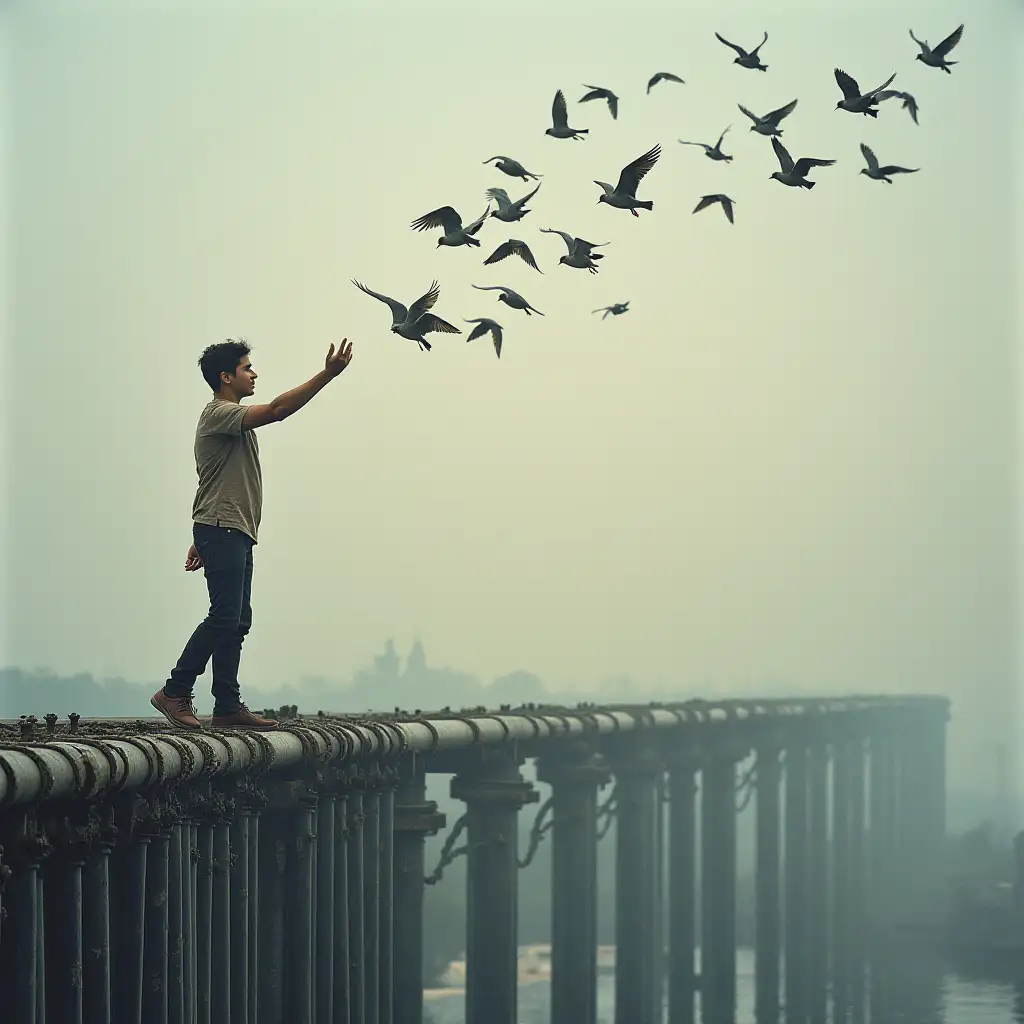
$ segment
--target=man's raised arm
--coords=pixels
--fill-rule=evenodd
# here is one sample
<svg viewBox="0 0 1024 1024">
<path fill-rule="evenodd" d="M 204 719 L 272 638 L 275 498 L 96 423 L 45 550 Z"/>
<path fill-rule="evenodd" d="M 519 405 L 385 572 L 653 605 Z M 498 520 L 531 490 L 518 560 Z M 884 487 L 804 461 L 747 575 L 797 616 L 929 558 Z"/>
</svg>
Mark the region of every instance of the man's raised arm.
<svg viewBox="0 0 1024 1024">
<path fill-rule="evenodd" d="M 308 381 L 276 397 L 268 404 L 247 406 L 242 423 L 243 430 L 251 430 L 269 423 L 281 421 L 296 412 L 306 404 L 328 383 L 340 374 L 350 362 L 352 355 L 352 345 L 344 338 L 336 351 L 332 342 L 327 355 L 324 368 Z"/>
</svg>

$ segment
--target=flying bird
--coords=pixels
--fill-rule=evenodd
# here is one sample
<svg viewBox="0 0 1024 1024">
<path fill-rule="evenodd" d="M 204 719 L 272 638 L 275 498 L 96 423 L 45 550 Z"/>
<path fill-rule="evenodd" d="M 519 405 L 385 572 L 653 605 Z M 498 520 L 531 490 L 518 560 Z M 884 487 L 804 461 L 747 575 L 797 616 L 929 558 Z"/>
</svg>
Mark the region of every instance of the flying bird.
<svg viewBox="0 0 1024 1024">
<path fill-rule="evenodd" d="M 431 344 L 425 340 L 424 335 L 431 332 L 452 333 L 463 333 L 458 328 L 430 312 L 439 295 L 439 288 L 435 279 L 428 292 L 417 299 L 409 308 L 391 297 L 375 292 L 353 278 L 352 283 L 363 292 L 387 304 L 391 309 L 393 320 L 391 331 L 406 339 L 416 341 L 422 350 L 430 351 Z"/>
<path fill-rule="evenodd" d="M 794 163 L 786 148 L 777 137 L 773 137 L 771 141 L 782 170 L 774 172 L 770 176 L 785 185 L 792 187 L 800 187 L 812 189 L 816 183 L 806 179 L 807 172 L 813 167 L 834 165 L 835 160 L 826 160 L 808 157 L 802 157 Z"/>
<path fill-rule="evenodd" d="M 881 85 L 861 95 L 857 81 L 844 71 L 835 67 L 834 72 L 835 79 L 843 94 L 844 98 L 837 103 L 836 109 L 842 109 L 854 113 L 860 113 L 877 118 L 877 112 L 878 94 L 887 88 L 897 76 L 895 72 Z"/>
<path fill-rule="evenodd" d="M 610 90 L 602 87 L 598 87 L 584 84 L 584 87 L 591 90 L 579 100 L 580 103 L 598 99 L 605 99 L 613 119 L 617 119 L 617 113 L 619 97 Z"/>
<path fill-rule="evenodd" d="M 511 255 L 515 255 L 521 258 L 526 264 L 539 272 L 543 273 L 537 265 L 534 257 L 528 246 L 524 241 L 517 239 L 510 239 L 500 245 L 484 260 L 484 264 L 488 265 L 496 263 Z"/>
<path fill-rule="evenodd" d="M 563 139 L 582 139 L 582 136 L 588 133 L 590 129 L 575 129 L 568 126 L 567 105 L 563 92 L 560 88 L 555 95 L 552 107 L 552 118 L 553 126 L 544 132 L 550 136 Z"/>
<path fill-rule="evenodd" d="M 650 78 L 647 84 L 647 94 L 649 94 L 652 87 L 662 81 L 668 81 L 685 84 L 684 80 L 675 74 L 668 72 L 658 72 Z"/>
<path fill-rule="evenodd" d="M 478 286 L 474 284 L 473 287 L 479 290 L 498 290 L 502 293 L 498 296 L 498 300 L 506 303 L 510 308 L 523 310 L 527 315 L 531 315 L 531 311 L 540 315 L 545 315 L 536 309 L 522 296 L 510 288 L 503 286 Z"/>
<path fill-rule="evenodd" d="M 415 230 L 421 231 L 442 226 L 444 233 L 438 241 L 437 246 L 457 246 L 464 245 L 479 246 L 480 242 L 473 237 L 480 229 L 490 212 L 490 203 L 478 219 L 464 227 L 460 216 L 452 206 L 445 206 L 426 214 L 411 223 L 411 227 Z"/>
<path fill-rule="evenodd" d="M 608 315 L 618 316 L 628 311 L 629 301 L 621 303 L 616 303 L 610 306 L 602 307 L 598 309 L 592 310 L 592 313 L 603 312 L 602 320 L 606 319 Z"/>
<path fill-rule="evenodd" d="M 498 155 L 481 162 L 485 164 L 496 161 L 495 165 L 497 169 L 510 176 L 518 177 L 525 181 L 529 179 L 537 180 L 543 176 L 527 171 L 520 162 L 510 157 Z"/>
<path fill-rule="evenodd" d="M 731 126 L 728 126 L 722 133 L 717 142 L 713 147 L 703 142 L 692 142 L 679 139 L 680 144 L 702 147 L 705 151 L 705 156 L 713 160 L 731 162 L 734 156 L 725 154 L 721 151 L 721 145 L 725 134 L 730 130 Z"/>
<path fill-rule="evenodd" d="M 907 92 L 896 90 L 883 90 L 875 97 L 881 102 L 893 98 L 900 98 L 902 101 L 901 107 L 907 110 L 914 123 L 918 125 L 918 105 L 914 96 Z"/>
<path fill-rule="evenodd" d="M 734 202 L 731 198 L 724 194 L 710 194 L 702 196 L 692 213 L 696 213 L 715 203 L 720 203 L 725 214 L 730 223 L 734 223 L 734 215 L 733 210 Z"/>
<path fill-rule="evenodd" d="M 467 343 L 480 337 L 489 332 L 491 333 L 496 356 L 500 359 L 503 335 L 503 329 L 501 325 L 492 319 L 483 317 L 464 320 L 464 322 L 477 324 L 466 339 Z"/>
<path fill-rule="evenodd" d="M 555 233 L 561 236 L 566 245 L 568 253 L 560 258 L 559 263 L 575 268 L 586 269 L 592 274 L 596 274 L 599 269 L 594 261 L 604 258 L 603 254 L 591 252 L 595 247 L 606 245 L 610 243 L 592 243 L 559 230 L 541 228 L 540 231 L 544 233 Z"/>
<path fill-rule="evenodd" d="M 765 31 L 763 41 L 753 50 L 748 52 L 739 46 L 727 40 L 716 31 L 715 36 L 720 42 L 733 49 L 738 55 L 733 62 L 747 69 L 755 69 L 767 72 L 768 66 L 760 62 L 758 52 L 767 40 L 769 34 Z"/>
<path fill-rule="evenodd" d="M 948 61 L 944 58 L 960 41 L 964 27 L 962 23 L 948 36 L 933 48 L 929 47 L 926 41 L 918 39 L 910 29 L 910 36 L 922 50 L 915 58 L 928 66 L 939 68 L 951 75 L 950 67 L 958 63 Z"/>
<path fill-rule="evenodd" d="M 500 220 L 511 223 L 519 220 L 529 212 L 525 205 L 537 192 L 542 185 L 538 184 L 531 192 L 513 203 L 504 189 L 498 188 L 490 188 L 485 193 L 489 199 L 494 199 L 498 208 L 491 212 L 491 216 Z"/>
<path fill-rule="evenodd" d="M 649 211 L 653 209 L 653 201 L 643 201 L 636 199 L 635 194 L 639 183 L 655 164 L 660 156 L 660 144 L 656 144 L 653 148 L 623 168 L 615 188 L 606 182 L 594 180 L 604 191 L 598 199 L 599 203 L 603 202 L 614 207 L 629 210 L 633 216 L 638 217 L 637 209 L 641 208 Z"/>
<path fill-rule="evenodd" d="M 916 173 L 920 168 L 909 169 L 895 165 L 880 166 L 874 153 L 870 147 L 861 142 L 860 149 L 868 166 L 859 171 L 874 180 L 881 180 L 891 184 L 892 180 L 888 175 L 904 173 Z"/>
<path fill-rule="evenodd" d="M 782 129 L 778 127 L 780 121 L 791 113 L 796 107 L 798 100 L 795 99 L 789 103 L 760 117 L 754 114 L 741 104 L 737 104 L 738 108 L 749 118 L 754 122 L 750 129 L 766 136 L 776 136 L 782 134 Z"/>
</svg>

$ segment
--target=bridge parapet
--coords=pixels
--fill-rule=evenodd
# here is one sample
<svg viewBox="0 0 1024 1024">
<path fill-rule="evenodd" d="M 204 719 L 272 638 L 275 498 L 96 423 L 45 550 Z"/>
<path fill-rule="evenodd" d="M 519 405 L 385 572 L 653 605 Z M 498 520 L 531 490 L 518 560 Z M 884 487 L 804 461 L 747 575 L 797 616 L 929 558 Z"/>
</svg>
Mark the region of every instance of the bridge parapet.
<svg viewBox="0 0 1024 1024">
<path fill-rule="evenodd" d="M 467 1007 L 487 1024 L 515 1024 L 516 877 L 550 830 L 554 857 L 552 1003 L 566 1024 L 593 1024 L 596 1016 L 597 846 L 616 816 L 617 1021 L 640 1024 L 658 1021 L 668 977 L 670 1024 L 691 1024 L 698 987 L 707 1024 L 729 1024 L 735 1017 L 736 814 L 756 796 L 758 1024 L 776 1024 L 781 1004 L 821 1016 L 827 998 L 856 1000 L 868 930 L 921 922 L 941 904 L 946 722 L 950 703 L 940 696 L 845 696 L 564 706 L 544 704 L 389 714 L 279 713 L 280 728 L 266 733 L 169 731 L 163 720 L 24 719 L 0 723 L 0 997 L 14 1024 L 132 1022 L 267 1024 L 420 1024 L 422 1013 L 423 889 L 460 853 L 467 857 Z M 433 877 L 424 871 L 424 838 L 447 824 L 425 792 L 428 772 L 453 773 L 452 795 L 468 803 Z M 525 858 L 519 856 L 518 815 L 538 795 L 518 770 L 533 758 L 553 794 L 536 816 Z M 703 977 L 693 969 L 699 931 L 705 947 Z M 612 796 L 598 804 L 598 790 L 612 778 Z"/>
</svg>

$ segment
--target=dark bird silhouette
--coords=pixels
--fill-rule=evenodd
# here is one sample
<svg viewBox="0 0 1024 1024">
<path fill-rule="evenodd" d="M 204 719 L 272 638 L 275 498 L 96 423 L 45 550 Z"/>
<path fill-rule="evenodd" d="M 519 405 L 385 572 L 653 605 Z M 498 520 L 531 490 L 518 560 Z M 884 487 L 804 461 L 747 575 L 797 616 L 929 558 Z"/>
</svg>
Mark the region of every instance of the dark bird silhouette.
<svg viewBox="0 0 1024 1024">
<path fill-rule="evenodd" d="M 352 283 L 363 292 L 388 305 L 391 309 L 393 320 L 391 331 L 406 339 L 416 341 L 422 350 L 430 350 L 432 345 L 422 336 L 430 332 L 453 333 L 462 333 L 461 330 L 429 311 L 433 306 L 439 296 L 439 288 L 436 281 L 432 282 L 431 288 L 409 307 L 386 295 L 373 291 L 353 278 Z"/>
<path fill-rule="evenodd" d="M 731 198 L 724 194 L 711 194 L 702 196 L 692 213 L 696 213 L 715 203 L 719 203 L 730 223 L 734 223 L 734 215 L 733 210 L 734 202 Z"/>
<path fill-rule="evenodd" d="M 948 61 L 944 58 L 959 43 L 965 26 L 961 24 L 948 36 L 933 48 L 929 47 L 926 41 L 918 39 L 910 29 L 910 35 L 922 51 L 914 58 L 929 66 L 938 68 L 951 75 L 950 67 L 958 63 Z"/>
<path fill-rule="evenodd" d="M 613 187 L 610 183 L 594 180 L 604 191 L 598 199 L 599 203 L 604 203 L 617 208 L 628 209 L 633 216 L 638 216 L 637 209 L 644 209 L 649 211 L 653 210 L 653 201 L 642 201 L 637 199 L 635 194 L 639 183 L 653 167 L 661 155 L 660 145 L 656 144 L 652 149 L 639 157 L 622 169 L 617 184 Z"/>
<path fill-rule="evenodd" d="M 725 134 L 730 130 L 731 126 L 728 126 L 722 133 L 717 142 L 713 147 L 703 142 L 692 142 L 679 139 L 680 144 L 702 147 L 705 152 L 705 156 L 713 160 L 731 162 L 734 156 L 725 154 L 721 151 L 721 145 Z"/>
<path fill-rule="evenodd" d="M 843 70 L 835 67 L 834 72 L 835 79 L 843 94 L 843 99 L 837 103 L 836 108 L 877 118 L 877 106 L 879 99 L 878 95 L 890 85 L 896 76 L 895 72 L 881 85 L 861 95 L 857 81 Z"/>
<path fill-rule="evenodd" d="M 873 179 L 883 181 L 892 184 L 891 174 L 916 173 L 920 168 L 910 169 L 895 165 L 880 166 L 874 153 L 870 147 L 861 142 L 860 148 L 866 162 L 867 166 L 859 172 Z"/>
<path fill-rule="evenodd" d="M 787 150 L 777 137 L 773 137 L 771 141 L 782 170 L 774 172 L 770 177 L 787 186 L 812 189 L 816 183 L 805 178 L 807 173 L 813 167 L 834 165 L 835 161 L 808 157 L 802 157 L 794 162 Z"/>
<path fill-rule="evenodd" d="M 584 84 L 584 87 L 590 90 L 577 102 L 581 103 L 599 99 L 605 99 L 613 119 L 617 119 L 617 114 L 619 97 L 610 90 L 602 87 L 598 87 Z"/>
<path fill-rule="evenodd" d="M 668 81 L 685 84 L 684 80 L 680 77 L 670 72 L 658 72 L 649 79 L 646 91 L 648 95 L 652 87 L 662 81 Z"/>
<path fill-rule="evenodd" d="M 473 287 L 479 290 L 497 290 L 502 293 L 498 296 L 498 301 L 502 301 L 511 308 L 516 309 L 521 309 L 529 315 L 533 312 L 543 315 L 545 315 L 536 309 L 522 296 L 512 289 L 505 286 L 478 286 L 474 284 Z"/>
<path fill-rule="evenodd" d="M 489 158 L 481 163 L 487 164 L 494 161 L 497 169 L 510 176 L 518 177 L 525 181 L 529 179 L 536 180 L 543 176 L 527 171 L 520 162 L 509 157 L 500 155 Z"/>
<path fill-rule="evenodd" d="M 760 62 L 758 52 L 767 40 L 768 34 L 766 30 L 760 44 L 754 49 L 748 52 L 741 47 L 727 40 L 716 31 L 715 36 L 720 42 L 733 49 L 738 55 L 733 62 L 746 69 L 754 69 L 767 72 L 768 66 Z"/>
<path fill-rule="evenodd" d="M 437 245 L 454 247 L 464 245 L 479 246 L 480 242 L 474 236 L 487 218 L 490 211 L 490 204 L 479 218 L 463 228 L 461 216 L 450 205 L 436 209 L 412 222 L 411 227 L 415 230 L 420 231 L 441 227 L 445 232 L 438 240 Z"/>
<path fill-rule="evenodd" d="M 574 139 L 581 140 L 584 135 L 588 133 L 590 129 L 575 129 L 568 126 L 567 105 L 563 92 L 560 88 L 555 95 L 552 107 L 552 128 L 546 129 L 545 133 L 553 137 L 563 139 Z"/>
<path fill-rule="evenodd" d="M 537 265 L 534 257 L 528 246 L 524 241 L 517 239 L 510 239 L 500 245 L 484 260 L 484 264 L 488 265 L 496 263 L 511 255 L 519 256 L 526 264 L 539 272 L 543 273 Z"/>
<path fill-rule="evenodd" d="M 629 301 L 625 302 L 612 304 L 613 305 L 592 310 L 592 313 L 603 312 L 602 320 L 606 319 L 608 315 L 618 316 L 628 311 Z"/>
<path fill-rule="evenodd" d="M 491 318 L 475 318 L 465 320 L 465 322 L 477 324 L 466 339 L 467 343 L 481 337 L 487 333 L 491 333 L 496 356 L 500 359 L 503 336 L 503 327 Z"/>
</svg>

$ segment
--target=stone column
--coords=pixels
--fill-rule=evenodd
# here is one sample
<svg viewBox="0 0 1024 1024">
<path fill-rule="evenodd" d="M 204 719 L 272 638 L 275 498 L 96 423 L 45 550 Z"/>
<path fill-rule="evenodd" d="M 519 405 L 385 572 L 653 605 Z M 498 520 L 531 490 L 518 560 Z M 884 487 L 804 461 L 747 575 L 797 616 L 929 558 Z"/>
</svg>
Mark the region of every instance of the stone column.
<svg viewBox="0 0 1024 1024">
<path fill-rule="evenodd" d="M 552 754 L 541 757 L 538 762 L 538 778 L 552 786 L 552 950 L 551 1019 L 562 1024 L 596 1024 L 597 949 L 597 791 L 610 778 L 607 765 L 590 743 L 565 741 Z"/>
<path fill-rule="evenodd" d="M 809 829 L 808 900 L 807 906 L 809 955 L 808 972 L 809 987 L 808 1007 L 810 1024 L 825 1024 L 828 1004 L 829 926 L 829 781 L 830 747 L 826 721 L 812 723 L 808 761 L 809 779 Z"/>
<path fill-rule="evenodd" d="M 785 844 L 784 851 L 784 1003 L 786 1024 L 805 1024 L 807 1017 L 808 939 L 806 910 L 808 895 L 808 761 L 807 738 L 800 722 L 789 731 L 785 753 L 784 794 Z"/>
<path fill-rule="evenodd" d="M 709 737 L 702 764 L 701 831 L 701 1014 L 704 1024 L 732 1024 L 736 1015 L 736 887 L 737 881 L 736 822 L 736 763 L 748 753 L 731 736 Z"/>
<path fill-rule="evenodd" d="M 467 904 L 466 1021 L 492 1024 L 517 1024 L 518 924 L 518 811 L 527 803 L 536 802 L 538 795 L 519 773 L 520 758 L 515 747 L 474 750 L 469 763 L 457 773 L 451 784 L 451 796 L 467 803 Z"/>
<path fill-rule="evenodd" d="M 665 770 L 652 740 L 644 734 L 626 734 L 608 745 L 610 763 L 616 776 L 617 812 L 616 835 L 616 917 L 615 1024 L 652 1024 L 660 1018 L 660 1008 L 655 975 L 656 819 L 658 795 L 657 781 Z"/>
<path fill-rule="evenodd" d="M 949 702 L 942 698 L 918 698 L 898 713 L 903 725 L 897 733 L 899 764 L 899 839 L 897 884 L 905 896 L 900 906 L 902 923 L 913 928 L 934 932 L 944 924 L 947 909 L 945 885 L 946 809 L 946 769 L 945 744 Z"/>
<path fill-rule="evenodd" d="M 436 802 L 426 800 L 426 775 L 421 757 L 414 753 L 401 761 L 394 810 L 394 914 L 393 918 L 394 978 L 394 1020 L 398 1023 L 423 1021 L 423 984 L 425 837 L 436 833 L 446 825 L 446 815 L 438 812 Z"/>
<path fill-rule="evenodd" d="M 755 743 L 756 755 L 756 850 L 755 885 L 756 889 L 755 962 L 755 1017 L 758 1024 L 776 1024 L 779 1018 L 780 1001 L 781 923 L 781 778 L 780 753 L 783 739 L 774 723 L 765 723 Z"/>
<path fill-rule="evenodd" d="M 852 1023 L 857 1024 L 865 1019 L 866 956 L 867 952 L 866 933 L 867 860 L 866 801 L 866 751 L 863 718 L 858 715 L 849 741 L 850 771 L 849 800 L 849 876 L 848 895 L 849 907 L 847 944 L 850 966 L 849 982 L 851 987 L 850 1000 Z"/>
<path fill-rule="evenodd" d="M 695 1024 L 695 957 L 696 935 L 697 866 L 696 774 L 699 769 L 699 760 L 694 751 L 683 750 L 668 756 L 669 782 L 669 933 L 668 1012 L 669 1024 Z"/>
<path fill-rule="evenodd" d="M 852 925 L 851 887 L 852 818 L 853 748 L 847 724 L 838 722 L 833 730 L 834 750 L 832 781 L 832 869 L 831 885 L 832 901 L 831 942 L 832 952 L 831 967 L 833 1014 L 836 1021 L 844 1021 L 849 1010 L 851 993 L 851 966 L 850 945 Z"/>
</svg>

